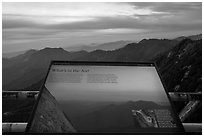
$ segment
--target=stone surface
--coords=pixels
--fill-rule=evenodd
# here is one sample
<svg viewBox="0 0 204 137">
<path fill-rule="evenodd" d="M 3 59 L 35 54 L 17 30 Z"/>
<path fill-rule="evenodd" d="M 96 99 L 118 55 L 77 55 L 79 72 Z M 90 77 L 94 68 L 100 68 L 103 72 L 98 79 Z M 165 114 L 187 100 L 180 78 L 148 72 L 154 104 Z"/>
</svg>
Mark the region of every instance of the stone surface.
<svg viewBox="0 0 204 137">
<path fill-rule="evenodd" d="M 35 112 L 31 126 L 28 132 L 31 133 L 72 133 L 76 132 L 71 123 L 67 118 L 61 109 L 59 105 L 55 99 L 49 92 L 45 87 L 38 103 L 38 106 Z"/>
</svg>

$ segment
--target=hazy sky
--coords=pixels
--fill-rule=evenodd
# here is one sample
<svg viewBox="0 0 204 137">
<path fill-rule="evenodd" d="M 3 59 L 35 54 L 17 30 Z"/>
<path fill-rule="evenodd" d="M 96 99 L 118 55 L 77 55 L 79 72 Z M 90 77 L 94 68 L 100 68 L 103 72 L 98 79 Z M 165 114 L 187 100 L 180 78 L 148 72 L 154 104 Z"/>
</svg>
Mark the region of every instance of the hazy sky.
<svg viewBox="0 0 204 137">
<path fill-rule="evenodd" d="M 40 49 L 44 47 L 66 47 L 76 45 L 94 43 L 100 43 L 121 40 L 129 40 L 138 41 L 144 38 L 174 38 L 181 35 L 187 35 L 198 34 L 202 32 L 202 3 L 146 3 L 100 3 L 27 3 L 21 3 L 3 3 L 2 18 L 2 27 L 3 35 L 2 39 L 3 47 L 3 52 L 10 52 L 31 49 Z"/>
</svg>

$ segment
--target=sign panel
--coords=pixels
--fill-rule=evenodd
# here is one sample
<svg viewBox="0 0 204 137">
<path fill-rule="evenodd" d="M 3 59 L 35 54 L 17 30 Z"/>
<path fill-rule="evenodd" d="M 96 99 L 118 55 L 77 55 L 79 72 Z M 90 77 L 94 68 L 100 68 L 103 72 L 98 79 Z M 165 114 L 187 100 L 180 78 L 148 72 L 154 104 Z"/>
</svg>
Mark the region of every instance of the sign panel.
<svg viewBox="0 0 204 137">
<path fill-rule="evenodd" d="M 93 64 L 78 64 L 72 63 L 64 64 L 58 63 L 53 63 L 50 67 L 43 89 L 42 94 L 36 107 L 37 112 L 39 112 L 39 108 L 42 108 L 43 102 L 42 100 L 45 90 L 56 100 L 59 108 L 67 119 L 68 123 L 64 125 L 66 127 L 70 127 L 66 130 L 57 130 L 56 133 L 91 133 L 95 134 L 104 133 L 104 134 L 111 133 L 150 134 L 166 134 L 164 133 L 173 134 L 178 134 L 182 132 L 182 127 L 178 119 L 173 110 L 170 102 L 160 78 L 157 72 L 156 67 L 152 64 L 119 65 Z M 38 121 L 37 115 L 35 114 L 30 127 L 32 130 L 36 119 Z M 35 124 L 35 128 L 41 125 Z M 50 110 L 46 110 L 47 114 Z M 63 129 L 63 125 L 60 125 Z"/>
</svg>

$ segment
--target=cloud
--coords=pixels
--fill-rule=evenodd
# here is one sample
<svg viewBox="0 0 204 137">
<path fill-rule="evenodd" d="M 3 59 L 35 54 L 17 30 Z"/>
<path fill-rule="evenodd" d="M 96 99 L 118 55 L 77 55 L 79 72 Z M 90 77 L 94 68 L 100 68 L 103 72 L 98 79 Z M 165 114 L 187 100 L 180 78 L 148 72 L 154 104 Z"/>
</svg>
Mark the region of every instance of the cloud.
<svg viewBox="0 0 204 137">
<path fill-rule="evenodd" d="M 3 3 L 3 29 L 16 28 L 27 28 L 64 29 L 68 30 L 95 29 L 110 29 L 119 28 L 152 29 L 156 29 L 164 27 L 177 27 L 186 28 L 191 29 L 191 25 L 193 29 L 195 25 L 201 26 L 202 20 L 201 16 L 202 12 L 202 7 L 201 3 L 158 3 L 156 2 L 152 3 L 148 3 L 143 3 Z"/>
<path fill-rule="evenodd" d="M 140 18 L 128 17 L 124 17 L 116 18 L 105 17 L 95 18 L 95 20 L 71 23 L 70 22 L 66 23 L 50 24 L 39 24 L 29 21 L 25 21 L 22 19 L 16 20 L 3 20 L 3 42 L 8 41 L 5 43 L 23 43 L 36 40 L 49 39 L 57 39 L 71 37 L 88 37 L 88 36 L 92 37 L 96 35 L 101 35 L 101 36 L 113 34 L 117 36 L 116 34 L 125 35 L 130 34 L 134 35 L 138 34 L 152 32 L 150 33 L 156 32 L 156 33 L 160 32 L 165 33 L 183 31 L 200 30 L 202 26 L 202 22 L 194 20 L 190 21 L 183 21 L 184 19 L 180 19 L 171 15 L 165 16 L 158 16 L 156 15 L 151 17 L 147 16 L 141 16 Z M 6 28 L 4 25 L 4 21 L 6 25 Z"/>
<path fill-rule="evenodd" d="M 27 18 L 21 17 L 20 19 L 15 17 L 10 18 L 5 16 L 6 15 L 2 16 L 2 28 L 5 29 L 21 28 L 30 27 L 30 28 L 33 27 L 37 27 L 37 24 L 31 21 L 26 19 Z"/>
<path fill-rule="evenodd" d="M 43 25 L 64 24 L 85 22 L 95 21 L 99 18 L 105 19 L 106 18 L 124 18 L 131 17 L 138 18 L 135 16 L 150 15 L 159 15 L 164 14 L 163 12 L 159 11 L 160 12 L 144 7 L 137 8 L 133 5 L 128 3 L 3 3 L 3 29 L 10 28 L 20 28 L 31 27 L 29 28 L 40 26 L 40 25 L 45 26 Z"/>
<path fill-rule="evenodd" d="M 20 28 L 50 29 L 67 30 L 81 30 L 88 29 L 86 30 L 99 29 L 121 29 L 128 28 L 137 29 L 166 29 L 167 28 L 172 29 L 176 28 L 185 29 L 195 29 L 196 27 L 201 27 L 202 21 L 201 15 L 202 11 L 201 3 L 158 3 L 156 2 L 152 3 L 148 3 L 143 3 L 3 3 L 3 20 L 2 25 L 3 29 Z"/>
<path fill-rule="evenodd" d="M 70 43 L 77 43 L 79 39 L 84 41 L 88 41 L 107 40 L 107 36 L 117 39 L 128 39 L 129 37 L 134 38 L 135 35 L 139 34 L 143 36 L 143 37 L 152 35 L 160 34 L 160 35 L 169 33 L 170 34 L 181 32 L 201 32 L 202 26 L 202 3 L 185 3 L 181 2 L 169 3 L 161 3 L 155 2 L 151 3 L 147 2 L 141 3 L 3 3 L 2 25 L 2 30 L 3 46 L 10 44 L 21 43 L 28 43 L 31 41 L 51 40 L 68 39 Z"/>
<path fill-rule="evenodd" d="M 198 21 L 194 20 L 190 21 L 185 21 L 185 19 L 169 16 L 161 17 L 156 17 L 150 16 L 152 17 L 139 17 L 142 19 L 133 18 L 129 17 L 113 18 L 98 18 L 98 19 L 94 21 L 78 22 L 71 24 L 67 23 L 48 25 L 44 27 L 47 29 L 51 29 L 68 30 L 66 31 L 75 30 L 90 30 L 105 29 L 103 30 L 112 29 L 132 29 L 151 30 L 155 30 L 172 31 L 187 30 L 191 30 L 200 29 L 202 25 L 202 21 Z"/>
<path fill-rule="evenodd" d="M 69 31 L 70 30 L 74 30 L 78 31 L 82 30 L 107 29 L 118 29 L 120 28 L 125 29 L 123 28 L 134 29 L 163 29 L 167 30 L 168 29 L 166 28 L 175 30 L 192 29 L 197 29 L 201 28 L 202 24 L 202 21 L 198 20 L 191 20 L 187 21 L 188 19 L 183 16 L 179 17 L 172 15 L 166 15 L 164 16 L 142 16 L 138 18 L 130 17 L 119 17 L 121 18 L 115 17 L 111 17 L 113 18 L 107 17 L 95 18 L 94 20 L 75 22 L 73 23 L 67 22 L 52 24 L 45 24 L 41 23 L 41 24 L 36 23 L 29 20 L 21 19 L 16 20 L 14 19 L 11 20 L 3 19 L 3 29 L 20 28 L 30 28 L 38 30 L 40 29 L 55 30 L 59 30 L 63 31 L 65 30 Z"/>
<path fill-rule="evenodd" d="M 93 3 L 95 2 L 77 3 L 51 3 L 53 2 L 47 3 L 42 3 L 44 2 L 36 3 L 25 3 L 21 2 L 23 3 L 3 3 L 3 14 L 13 14 L 13 13 L 21 15 L 40 16 L 53 16 L 82 17 L 111 17 L 122 16 L 141 15 L 145 15 L 160 14 L 163 12 L 154 11 L 151 9 L 144 7 L 138 7 L 129 3 L 120 2 L 116 3 L 103 3 L 99 2 Z"/>
<path fill-rule="evenodd" d="M 172 13 L 170 14 L 174 13 L 183 12 L 191 11 L 202 10 L 202 6 L 201 2 L 137 2 L 139 3 L 132 2 L 134 3 L 129 3 L 137 7 L 142 8 L 148 8 L 153 10 L 154 11 L 161 12 Z"/>
</svg>

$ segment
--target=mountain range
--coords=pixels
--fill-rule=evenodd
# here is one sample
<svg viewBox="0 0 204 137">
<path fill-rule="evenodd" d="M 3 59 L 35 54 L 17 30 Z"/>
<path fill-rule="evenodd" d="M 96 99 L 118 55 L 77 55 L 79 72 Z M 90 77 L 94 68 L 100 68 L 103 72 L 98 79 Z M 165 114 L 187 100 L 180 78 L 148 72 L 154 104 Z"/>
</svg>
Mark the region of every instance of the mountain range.
<svg viewBox="0 0 204 137">
<path fill-rule="evenodd" d="M 8 59 L 3 58 L 2 63 L 2 73 L 3 71 L 2 77 L 3 89 L 6 90 L 16 90 L 23 89 L 43 79 L 44 78 L 49 65 L 51 60 L 72 60 L 77 57 L 87 54 L 87 52 L 86 51 L 72 52 L 68 52 L 61 48 L 45 48 L 45 49 L 38 51 L 29 51 L 19 56 Z"/>
<path fill-rule="evenodd" d="M 64 50 L 71 52 L 82 51 L 80 50 L 90 52 L 96 50 L 102 50 L 109 51 L 123 47 L 129 43 L 131 43 L 134 41 L 129 41 L 121 40 L 119 41 L 109 42 L 100 44 L 94 43 L 89 44 L 85 45 L 77 45 L 73 46 L 63 47 Z M 2 54 L 3 58 L 10 58 L 15 57 L 19 55 L 23 54 L 31 50 L 23 50 L 25 51 L 20 51 L 14 52 L 4 53 Z"/>
<path fill-rule="evenodd" d="M 102 50 L 109 51 L 124 47 L 126 45 L 130 43 L 134 43 L 134 41 L 126 40 L 122 40 L 118 41 L 110 42 L 100 44 L 96 43 L 94 43 L 83 45 L 77 45 L 66 47 L 62 47 L 67 51 L 72 51 L 72 52 L 84 50 L 88 52 L 90 52 L 96 50 Z M 23 50 L 25 51 L 21 51 L 13 52 L 3 53 L 2 56 L 4 58 L 10 58 L 15 57 L 22 54 L 26 53 L 26 52 L 30 50 Z M 181 36 L 173 39 L 174 40 L 179 41 L 183 40 L 187 38 L 193 40 L 197 40 L 202 39 L 202 34 L 198 34 L 198 35 L 185 36 Z"/>
<path fill-rule="evenodd" d="M 3 72 L 2 76 L 3 80 L 2 81 L 4 90 L 19 90 L 24 89 L 36 83 L 44 78 L 49 65 L 51 60 L 68 60 L 73 61 L 71 60 L 84 61 L 140 61 L 150 61 L 153 57 L 162 52 L 166 51 L 171 48 L 175 46 L 178 42 L 173 40 L 168 40 L 151 39 L 147 40 L 142 40 L 141 42 L 128 44 L 121 48 L 111 51 L 96 50 L 91 52 L 83 51 L 69 52 L 61 48 L 46 48 L 38 51 L 34 50 L 30 50 L 25 53 L 15 57 L 7 59 L 8 58 L 3 58 L 2 62 L 3 66 L 2 70 Z"/>
<path fill-rule="evenodd" d="M 23 54 L 28 51 L 26 50 L 24 51 L 20 51 L 14 52 L 2 53 L 2 57 L 5 58 L 10 58 L 15 57 L 19 55 Z"/>
<path fill-rule="evenodd" d="M 167 86 L 171 91 L 175 89 L 175 85 L 181 89 L 178 85 L 184 87 L 177 82 L 170 82 L 174 77 L 169 75 L 174 72 L 171 71 L 180 71 L 176 69 L 191 65 L 192 64 L 192 69 L 193 71 L 188 74 L 190 78 L 194 76 L 200 80 L 201 74 L 201 49 L 202 45 L 201 40 L 194 40 L 196 36 L 193 36 L 194 39 L 185 41 L 187 39 L 181 40 L 175 39 L 171 40 L 165 39 L 144 39 L 137 43 L 130 43 L 120 48 L 113 50 L 109 51 L 101 50 L 95 50 L 91 52 L 88 52 L 84 50 L 72 52 L 67 51 L 62 48 L 45 48 L 41 50 L 30 50 L 22 54 L 15 57 L 2 59 L 2 84 L 3 90 L 39 90 L 44 78 L 51 60 L 58 60 L 81 61 L 109 61 L 132 62 L 141 62 L 152 61 L 157 62 L 159 68 Z M 196 90 L 195 88 L 199 82 L 190 82 L 188 89 Z M 182 54 L 182 58 L 176 57 L 185 49 L 187 54 Z M 196 61 L 198 66 L 194 67 L 193 62 L 195 64 Z M 174 64 L 178 59 L 178 66 Z M 175 53 L 170 57 L 166 57 L 171 54 L 171 53 Z M 181 73 L 177 76 L 183 75 L 184 71 Z M 184 83 L 187 78 L 181 82 Z M 188 63 L 183 66 L 184 62 Z M 190 48 L 184 48 L 187 46 Z M 176 67 L 173 70 L 172 67 Z M 188 55 L 191 54 L 191 56 Z M 190 87 L 193 86 L 193 88 Z"/>
<path fill-rule="evenodd" d="M 65 50 L 70 51 L 77 51 L 84 50 L 88 52 L 91 52 L 95 50 L 100 50 L 109 51 L 117 49 L 123 47 L 128 44 L 134 42 L 132 41 L 127 41 L 121 40 L 119 41 L 109 42 L 100 44 L 94 43 L 87 45 L 80 45 L 69 47 L 64 47 Z"/>
</svg>

